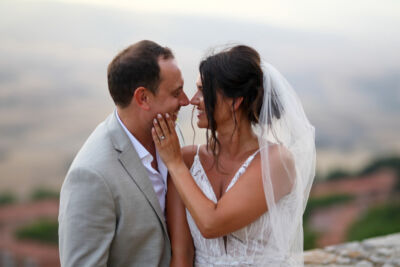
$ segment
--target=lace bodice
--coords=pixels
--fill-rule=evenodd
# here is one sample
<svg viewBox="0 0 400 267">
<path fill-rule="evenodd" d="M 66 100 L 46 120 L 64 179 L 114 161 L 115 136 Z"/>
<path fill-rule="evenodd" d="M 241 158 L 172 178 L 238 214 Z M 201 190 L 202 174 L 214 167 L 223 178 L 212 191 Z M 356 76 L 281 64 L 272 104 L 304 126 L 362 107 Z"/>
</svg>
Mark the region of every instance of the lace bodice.
<svg viewBox="0 0 400 267">
<path fill-rule="evenodd" d="M 269 221 L 268 213 L 263 214 L 257 220 L 243 228 L 226 236 L 226 248 L 223 237 L 207 239 L 202 236 L 188 210 L 186 209 L 187 219 L 193 239 L 195 248 L 195 266 L 265 266 L 261 263 L 261 257 L 265 257 L 267 251 L 269 232 Z M 199 146 L 190 170 L 195 181 L 200 188 L 207 197 L 214 202 L 218 203 L 212 187 L 200 161 L 198 153 Z M 226 192 L 233 186 L 244 172 L 254 158 L 258 151 L 257 151 L 246 160 L 236 173 L 228 186 Z"/>
</svg>

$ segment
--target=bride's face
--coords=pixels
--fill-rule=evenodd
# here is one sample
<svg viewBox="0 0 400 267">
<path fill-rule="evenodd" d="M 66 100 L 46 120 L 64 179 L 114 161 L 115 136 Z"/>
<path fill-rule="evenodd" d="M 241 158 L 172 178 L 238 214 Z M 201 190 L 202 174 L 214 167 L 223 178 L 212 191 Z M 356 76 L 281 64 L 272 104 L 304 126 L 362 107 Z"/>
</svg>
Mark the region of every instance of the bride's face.
<svg viewBox="0 0 400 267">
<path fill-rule="evenodd" d="M 208 123 L 207 114 L 205 108 L 202 83 L 200 76 L 199 76 L 196 83 L 197 90 L 195 94 L 190 101 L 192 105 L 196 106 L 198 122 L 197 120 L 197 126 L 200 128 L 208 128 Z M 217 127 L 225 124 L 224 121 L 232 122 L 231 108 L 232 104 L 232 100 L 224 97 L 218 91 L 216 95 L 217 97 L 215 106 L 214 119 L 217 125 Z"/>
<path fill-rule="evenodd" d="M 190 101 L 192 105 L 196 106 L 198 122 L 197 120 L 197 126 L 200 128 L 207 128 L 208 126 L 208 122 L 205 107 L 203 95 L 203 89 L 201 79 L 199 75 L 196 84 L 197 90 L 195 94 Z"/>
</svg>

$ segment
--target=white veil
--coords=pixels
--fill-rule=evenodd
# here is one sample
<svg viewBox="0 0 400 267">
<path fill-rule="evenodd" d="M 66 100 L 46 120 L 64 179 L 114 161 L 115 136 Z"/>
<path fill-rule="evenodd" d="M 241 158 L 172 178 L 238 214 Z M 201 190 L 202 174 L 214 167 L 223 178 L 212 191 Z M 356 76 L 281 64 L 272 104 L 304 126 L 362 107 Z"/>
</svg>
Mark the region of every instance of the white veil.
<svg viewBox="0 0 400 267">
<path fill-rule="evenodd" d="M 315 164 L 316 160 L 314 127 L 309 123 L 299 99 L 287 80 L 270 64 L 263 63 L 264 81 L 264 98 L 257 131 L 261 152 L 262 172 L 265 196 L 267 202 L 269 218 L 268 223 L 270 227 L 263 227 L 263 235 L 268 237 L 268 244 L 265 256 L 265 266 L 303 266 L 303 230 L 302 219 L 315 173 Z M 286 174 L 277 176 L 273 169 L 278 164 L 282 164 Z"/>
</svg>

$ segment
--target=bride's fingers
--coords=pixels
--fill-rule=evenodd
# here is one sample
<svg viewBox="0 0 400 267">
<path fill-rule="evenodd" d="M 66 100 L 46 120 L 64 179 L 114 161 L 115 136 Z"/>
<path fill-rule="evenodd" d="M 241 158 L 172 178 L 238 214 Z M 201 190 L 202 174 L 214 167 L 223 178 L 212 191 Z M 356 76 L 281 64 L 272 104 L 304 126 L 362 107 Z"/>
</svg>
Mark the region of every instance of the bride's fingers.
<svg viewBox="0 0 400 267">
<path fill-rule="evenodd" d="M 169 136 L 170 132 L 170 131 L 163 116 L 160 114 L 157 115 L 158 123 L 159 124 L 161 128 L 163 133 L 164 133 L 165 137 Z"/>
<path fill-rule="evenodd" d="M 166 120 L 169 127 L 169 129 L 172 135 L 175 135 L 176 134 L 175 127 L 175 123 L 172 119 L 171 116 L 169 116 L 168 112 L 165 117 L 166 117 Z"/>
<path fill-rule="evenodd" d="M 161 128 L 160 127 L 159 123 L 158 123 L 157 119 L 154 119 L 153 121 L 153 125 L 158 139 L 161 140 L 159 139 L 164 139 L 165 137 L 165 136 Z"/>
<path fill-rule="evenodd" d="M 151 131 L 152 137 L 154 142 L 157 147 L 161 146 L 160 145 L 160 141 L 158 136 L 154 127 L 153 127 Z"/>
</svg>

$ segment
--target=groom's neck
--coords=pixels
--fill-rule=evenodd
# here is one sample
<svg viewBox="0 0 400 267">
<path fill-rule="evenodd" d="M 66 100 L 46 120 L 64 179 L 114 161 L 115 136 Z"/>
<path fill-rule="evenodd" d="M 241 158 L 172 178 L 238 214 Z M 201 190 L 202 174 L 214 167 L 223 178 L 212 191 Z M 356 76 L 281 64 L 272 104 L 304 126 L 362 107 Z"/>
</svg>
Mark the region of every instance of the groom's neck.
<svg viewBox="0 0 400 267">
<path fill-rule="evenodd" d="M 144 116 L 143 116 L 134 110 L 130 109 L 123 109 L 117 108 L 118 115 L 120 119 L 124 125 L 133 136 L 152 154 L 153 151 L 155 151 L 154 145 L 151 134 L 152 121 L 147 121 Z"/>
</svg>

